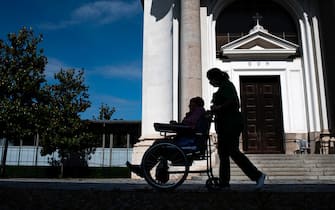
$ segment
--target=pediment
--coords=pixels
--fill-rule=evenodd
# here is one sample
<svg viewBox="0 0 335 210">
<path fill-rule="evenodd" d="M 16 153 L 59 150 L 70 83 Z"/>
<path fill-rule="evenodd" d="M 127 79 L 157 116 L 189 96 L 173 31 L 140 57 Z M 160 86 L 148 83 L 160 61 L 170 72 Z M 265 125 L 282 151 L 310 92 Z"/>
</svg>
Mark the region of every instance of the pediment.
<svg viewBox="0 0 335 210">
<path fill-rule="evenodd" d="M 261 37 L 259 37 L 246 43 L 241 44 L 241 45 L 236 47 L 236 49 L 258 49 L 262 50 L 271 49 L 283 49 L 283 47 L 278 44 L 271 42 L 266 40 Z"/>
<path fill-rule="evenodd" d="M 261 26 L 257 25 L 251 30 L 249 34 L 240 38 L 221 47 L 222 56 L 229 59 L 287 59 L 292 56 L 296 54 L 299 46 L 293 43 L 276 36 L 268 32 Z"/>
</svg>

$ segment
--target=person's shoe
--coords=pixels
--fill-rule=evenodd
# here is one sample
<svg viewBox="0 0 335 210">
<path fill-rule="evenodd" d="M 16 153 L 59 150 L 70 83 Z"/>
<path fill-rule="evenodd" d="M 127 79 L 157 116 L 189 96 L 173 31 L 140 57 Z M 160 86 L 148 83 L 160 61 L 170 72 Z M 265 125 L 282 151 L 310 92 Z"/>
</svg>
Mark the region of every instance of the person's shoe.
<svg viewBox="0 0 335 210">
<path fill-rule="evenodd" d="M 219 186 L 220 190 L 227 191 L 231 190 L 230 184 L 228 183 L 220 183 Z"/>
<path fill-rule="evenodd" d="M 126 163 L 126 165 L 130 170 L 130 171 L 134 173 L 138 176 L 142 178 L 144 178 L 143 170 L 142 169 L 140 165 L 135 165 L 131 164 L 128 160 Z"/>
<path fill-rule="evenodd" d="M 266 176 L 263 172 L 262 174 L 258 179 L 256 182 L 256 189 L 262 189 L 264 185 L 264 183 Z"/>
</svg>

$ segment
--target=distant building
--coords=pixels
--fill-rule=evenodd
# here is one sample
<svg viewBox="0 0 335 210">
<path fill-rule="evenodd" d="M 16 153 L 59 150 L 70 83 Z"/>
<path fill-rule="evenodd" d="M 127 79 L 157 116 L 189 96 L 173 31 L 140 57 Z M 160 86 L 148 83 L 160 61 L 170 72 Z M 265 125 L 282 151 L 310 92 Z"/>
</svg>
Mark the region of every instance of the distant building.
<svg viewBox="0 0 335 210">
<path fill-rule="evenodd" d="M 98 134 L 101 139 L 100 143 L 97 147 L 106 148 L 132 148 L 134 144 L 138 142 L 141 135 L 141 121 L 114 120 L 107 121 L 103 120 L 89 120 L 89 128 L 93 133 Z"/>
<path fill-rule="evenodd" d="M 125 166 L 126 161 L 131 160 L 133 151 L 133 146 L 138 142 L 141 135 L 141 121 L 114 120 L 108 121 L 94 120 L 90 120 L 88 128 L 97 136 L 98 144 L 93 155 L 88 162 L 89 166 L 96 167 Z M 10 140 L 7 155 L 6 165 L 23 166 L 21 165 L 30 166 L 49 166 L 48 158 L 52 157 L 57 159 L 58 155 L 57 151 L 50 155 L 44 156 L 40 154 L 42 148 L 39 145 L 39 140 L 37 135 L 21 140 Z M 3 153 L 4 139 L 0 137 L 0 158 L 2 158 Z"/>
<path fill-rule="evenodd" d="M 89 131 L 97 135 L 100 139 L 98 147 L 108 148 L 111 147 L 118 148 L 122 148 L 133 147 L 134 144 L 137 143 L 141 135 L 141 121 L 114 120 L 106 121 L 108 120 L 88 120 L 88 127 Z M 25 139 L 21 140 L 10 140 L 8 145 L 15 146 L 38 146 L 38 141 L 36 141 L 36 135 L 35 135 Z M 0 145 L 3 145 L 3 140 L 4 139 L 0 138 Z"/>
</svg>

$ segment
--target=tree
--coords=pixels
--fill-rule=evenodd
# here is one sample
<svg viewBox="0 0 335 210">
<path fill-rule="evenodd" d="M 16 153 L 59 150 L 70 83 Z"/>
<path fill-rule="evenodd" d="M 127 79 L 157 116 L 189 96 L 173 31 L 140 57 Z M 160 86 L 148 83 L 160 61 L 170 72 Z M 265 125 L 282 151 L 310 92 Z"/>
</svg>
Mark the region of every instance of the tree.
<svg viewBox="0 0 335 210">
<path fill-rule="evenodd" d="M 99 108 L 99 115 L 97 119 L 100 120 L 111 120 L 112 115 L 114 114 L 116 110 L 115 111 L 115 107 L 111 107 L 106 104 L 103 104 L 103 102 Z M 93 117 L 94 119 L 96 118 L 94 117 Z"/>
<path fill-rule="evenodd" d="M 84 74 L 83 70 L 78 71 L 78 72 L 73 69 L 63 70 L 55 74 L 56 83 L 52 85 L 47 85 L 46 89 L 52 99 L 49 107 L 50 113 L 49 112 L 50 121 L 48 127 L 41 137 L 42 155 L 52 154 L 53 152 L 58 151 L 59 156 L 59 160 L 53 160 L 55 164 L 60 164 L 64 170 L 69 170 L 72 168 L 74 172 L 79 172 L 83 167 L 87 167 L 87 160 L 94 151 L 96 144 L 94 136 L 88 131 L 86 123 L 80 119 L 80 113 L 85 111 L 90 105 L 89 96 L 87 92 L 88 88 L 84 83 Z M 68 175 L 73 175 L 70 171 Z"/>
<path fill-rule="evenodd" d="M 8 41 L 0 40 L 0 137 L 5 138 L 5 150 L 3 154 L 2 161 L 1 175 L 5 175 L 5 167 L 8 144 L 8 140 L 21 140 L 27 137 L 30 137 L 39 132 L 40 128 L 39 115 L 40 109 L 44 106 L 45 102 L 44 91 L 41 90 L 41 87 L 45 81 L 44 69 L 48 59 L 43 54 L 43 49 L 39 49 L 38 45 L 42 40 L 42 36 L 35 37 L 32 29 L 22 28 L 17 34 L 13 33 L 7 35 Z"/>
<path fill-rule="evenodd" d="M 35 37 L 32 29 L 23 28 L 16 34 L 9 34 L 6 41 L 0 40 L 0 138 L 5 138 L 5 149 L 3 153 L 1 173 L 3 176 L 5 172 L 6 157 L 9 140 L 19 141 L 27 138 L 31 138 L 38 133 L 41 138 L 42 155 L 51 154 L 55 151 L 59 152 L 60 161 L 54 161 L 64 166 L 72 164 L 73 160 L 77 160 L 76 164 L 87 165 L 87 159 L 94 150 L 96 144 L 92 135 L 88 130 L 86 123 L 80 119 L 79 114 L 87 109 L 90 105 L 89 97 L 87 93 L 88 88 L 84 83 L 83 70 L 77 72 L 73 69 L 65 70 L 61 70 L 55 75 L 56 83 L 52 85 L 46 83 L 44 71 L 47 59 L 43 54 L 43 49 L 39 49 L 38 45 L 42 40 L 42 36 Z"/>
</svg>

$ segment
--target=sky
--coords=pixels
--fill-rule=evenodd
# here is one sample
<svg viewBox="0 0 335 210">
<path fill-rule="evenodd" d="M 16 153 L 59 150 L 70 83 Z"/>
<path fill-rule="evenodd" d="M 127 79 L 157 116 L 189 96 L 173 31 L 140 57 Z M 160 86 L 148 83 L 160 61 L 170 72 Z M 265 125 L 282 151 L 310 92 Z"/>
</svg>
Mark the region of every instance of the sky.
<svg viewBox="0 0 335 210">
<path fill-rule="evenodd" d="M 47 81 L 52 81 L 54 73 L 62 69 L 74 68 L 79 70 L 84 69 L 85 83 L 89 88 L 91 106 L 86 112 L 81 114 L 82 119 L 91 119 L 99 114 L 99 108 L 102 103 L 116 108 L 116 112 L 112 115 L 112 119 L 141 120 L 142 41 L 143 11 L 140 0 L 109 0 L 105 1 L 95 0 L 0 0 L 0 39 L 7 40 L 7 33 L 16 33 L 23 27 L 32 28 L 36 36 L 42 33 L 43 39 L 39 46 L 44 49 L 44 54 L 48 59 L 46 70 Z"/>
</svg>

